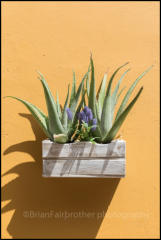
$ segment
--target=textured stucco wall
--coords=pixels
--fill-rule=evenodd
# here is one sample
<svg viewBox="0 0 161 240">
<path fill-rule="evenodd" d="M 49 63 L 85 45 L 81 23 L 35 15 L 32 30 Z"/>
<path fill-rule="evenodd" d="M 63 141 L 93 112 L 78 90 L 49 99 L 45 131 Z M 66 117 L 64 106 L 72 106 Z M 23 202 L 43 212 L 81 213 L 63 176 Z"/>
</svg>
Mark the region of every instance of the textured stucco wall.
<svg viewBox="0 0 161 240">
<path fill-rule="evenodd" d="M 3 210 L 2 221 L 2 238 L 59 238 L 63 237 L 70 238 L 132 238 L 159 237 L 158 223 L 159 216 L 159 124 L 159 3 L 154 1 L 147 2 L 42 2 L 12 2 L 2 1 L 2 91 L 3 95 L 13 95 L 28 100 L 46 111 L 42 87 L 37 77 L 36 69 L 44 74 L 54 94 L 58 88 L 61 102 L 65 99 L 67 84 L 72 81 L 72 69 L 76 71 L 78 83 L 88 66 L 90 52 L 92 50 L 95 64 L 97 86 L 108 67 L 110 76 L 115 68 L 129 60 L 131 70 L 124 80 L 123 85 L 129 87 L 131 82 L 150 65 L 154 64 L 154 68 L 142 79 L 133 95 L 135 95 L 140 86 L 144 86 L 143 93 L 125 122 L 120 131 L 123 137 L 127 142 L 127 176 L 119 182 L 115 180 L 87 179 L 45 179 L 41 178 L 41 141 L 45 137 L 25 107 L 19 102 L 9 99 L 2 99 L 2 118 L 3 122 L 2 137 L 2 175 L 2 201 Z M 83 212 L 80 216 L 68 215 L 71 211 L 76 214 Z M 67 213 L 66 220 L 62 215 Z M 30 217 L 26 216 L 30 212 Z"/>
</svg>

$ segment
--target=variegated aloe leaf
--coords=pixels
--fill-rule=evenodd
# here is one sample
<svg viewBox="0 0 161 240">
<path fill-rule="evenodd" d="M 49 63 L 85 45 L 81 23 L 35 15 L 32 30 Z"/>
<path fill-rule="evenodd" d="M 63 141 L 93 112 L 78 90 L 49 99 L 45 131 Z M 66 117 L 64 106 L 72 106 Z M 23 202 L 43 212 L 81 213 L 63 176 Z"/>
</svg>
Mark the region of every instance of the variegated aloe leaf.
<svg viewBox="0 0 161 240">
<path fill-rule="evenodd" d="M 70 85 L 68 85 L 68 90 L 65 102 L 63 109 L 61 122 L 62 122 L 64 128 L 67 132 L 67 120 L 68 122 L 66 109 L 67 108 L 69 97 L 69 91 Z"/>
<path fill-rule="evenodd" d="M 103 139 L 103 143 L 108 143 L 112 141 L 116 135 L 118 131 L 123 123 L 126 117 L 134 105 L 141 93 L 143 89 L 143 87 L 141 87 L 141 88 L 134 99 L 133 99 L 123 112 L 122 112 L 118 118 L 114 123 L 111 129 L 110 130 Z"/>
<path fill-rule="evenodd" d="M 147 70 L 142 73 L 134 82 L 127 92 L 117 112 L 116 116 L 115 121 L 119 118 L 120 115 L 123 111 L 129 99 L 129 98 L 131 95 L 134 89 L 141 78 L 148 72 L 149 72 L 149 70 L 154 66 L 150 66 Z"/>
<path fill-rule="evenodd" d="M 48 129 L 48 122 L 47 124 L 48 119 L 46 115 L 37 107 L 29 102 L 13 96 L 5 96 L 7 97 L 15 99 L 19 101 L 24 104 L 31 113 L 35 119 L 36 119 L 40 126 L 43 130 L 47 137 L 50 137 L 48 138 L 52 139 L 52 137 Z"/>
<path fill-rule="evenodd" d="M 76 95 L 76 82 L 75 73 L 73 70 L 73 80 L 72 84 L 71 95 L 69 104 L 69 108 L 70 108 L 74 99 Z"/>
<path fill-rule="evenodd" d="M 59 116 L 56 108 L 56 104 L 53 97 L 51 92 L 42 74 L 40 72 L 40 78 L 44 91 L 47 107 L 48 111 L 49 123 L 49 129 L 52 134 L 57 134 L 64 133 L 65 131 L 63 127 L 59 118 Z"/>
</svg>

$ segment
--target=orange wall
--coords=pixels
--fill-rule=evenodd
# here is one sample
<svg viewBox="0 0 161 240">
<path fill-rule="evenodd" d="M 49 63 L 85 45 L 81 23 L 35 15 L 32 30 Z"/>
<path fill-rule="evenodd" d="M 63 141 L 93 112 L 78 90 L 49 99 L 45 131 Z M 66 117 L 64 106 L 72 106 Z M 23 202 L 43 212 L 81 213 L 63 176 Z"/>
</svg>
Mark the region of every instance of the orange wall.
<svg viewBox="0 0 161 240">
<path fill-rule="evenodd" d="M 123 84 L 129 87 L 131 82 L 150 65 L 154 64 L 153 69 L 142 79 L 133 95 L 135 95 L 140 86 L 144 86 L 143 93 L 125 122 L 120 131 L 127 143 L 127 176 L 120 181 L 107 179 L 42 179 L 41 174 L 41 141 L 45 137 L 25 107 L 20 103 L 11 99 L 2 99 L 2 115 L 3 124 L 2 135 L 2 186 L 2 204 L 3 208 L 2 221 L 2 238 L 87 238 L 155 238 L 159 237 L 159 114 L 159 1 L 145 2 L 31 2 L 16 2 L 2 1 L 2 91 L 3 95 L 13 95 L 28 100 L 46 111 L 42 87 L 37 77 L 36 69 L 44 74 L 54 94 L 58 88 L 61 102 L 64 101 L 68 83 L 72 81 L 72 69 L 76 71 L 78 83 L 88 67 L 90 51 L 92 51 L 95 64 L 97 87 L 104 73 L 108 68 L 111 75 L 113 70 L 127 61 L 130 61 L 131 70 L 126 77 Z M 69 216 L 66 220 L 59 215 L 45 218 L 33 216 L 25 217 L 31 211 L 38 214 L 53 212 L 54 213 L 77 212 L 84 211 L 92 216 L 75 217 Z"/>
</svg>

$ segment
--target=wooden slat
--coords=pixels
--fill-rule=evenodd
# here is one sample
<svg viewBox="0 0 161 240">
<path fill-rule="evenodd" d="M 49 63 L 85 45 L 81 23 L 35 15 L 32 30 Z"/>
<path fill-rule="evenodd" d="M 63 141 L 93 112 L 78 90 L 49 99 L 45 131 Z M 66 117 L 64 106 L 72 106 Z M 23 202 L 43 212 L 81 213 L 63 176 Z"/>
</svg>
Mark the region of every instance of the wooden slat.
<svg viewBox="0 0 161 240">
<path fill-rule="evenodd" d="M 125 176 L 125 159 L 121 158 L 123 159 L 114 159 L 110 160 L 102 159 L 93 159 L 87 160 L 89 159 L 79 160 L 43 160 L 43 176 L 50 177 L 60 176 L 61 177 L 70 177 L 74 176 L 77 177 L 81 176 L 98 177 L 120 177 Z"/>
<path fill-rule="evenodd" d="M 125 141 L 121 140 L 113 141 L 109 144 L 93 144 L 89 142 L 81 142 L 69 144 L 60 144 L 54 143 L 48 140 L 44 140 L 42 143 L 43 151 L 43 158 L 69 158 L 94 158 L 92 157 L 99 158 L 104 158 L 111 157 L 120 158 L 125 157 Z"/>
</svg>

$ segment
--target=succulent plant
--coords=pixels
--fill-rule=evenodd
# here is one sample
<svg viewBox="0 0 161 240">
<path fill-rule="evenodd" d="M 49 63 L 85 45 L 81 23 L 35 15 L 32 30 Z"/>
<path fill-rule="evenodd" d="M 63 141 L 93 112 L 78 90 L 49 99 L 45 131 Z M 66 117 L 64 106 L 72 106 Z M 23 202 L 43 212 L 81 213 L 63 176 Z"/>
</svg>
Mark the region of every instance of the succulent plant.
<svg viewBox="0 0 161 240">
<path fill-rule="evenodd" d="M 126 93 L 120 105 L 116 114 L 115 113 L 115 108 L 119 98 L 125 88 L 119 89 L 120 85 L 124 77 L 130 69 L 127 69 L 122 75 L 116 85 L 112 93 L 111 90 L 113 80 L 118 71 L 128 64 L 128 62 L 116 69 L 109 80 L 107 87 L 106 88 L 107 77 L 107 73 L 105 73 L 96 96 L 94 64 L 91 54 L 90 61 L 90 65 L 77 90 L 76 85 L 75 73 L 73 71 L 73 78 L 71 94 L 69 92 L 70 85 L 68 85 L 68 89 L 66 99 L 63 107 L 60 105 L 58 93 L 57 91 L 56 102 L 43 75 L 39 71 L 39 78 L 42 84 L 44 91 L 48 113 L 48 115 L 46 115 L 36 106 L 29 102 L 13 96 L 7 96 L 22 102 L 32 114 L 39 124 L 48 138 L 52 141 L 59 143 L 73 142 L 79 139 L 81 141 L 89 141 L 103 143 L 110 143 L 116 136 L 116 135 L 124 121 L 130 111 L 139 97 L 143 89 L 143 86 L 127 106 L 127 104 L 130 97 L 138 82 L 152 67 L 150 67 L 139 76 L 136 79 Z M 87 98 L 88 103 L 86 103 L 86 94 Z"/>
<path fill-rule="evenodd" d="M 67 94 L 64 105 L 63 107 L 60 106 L 58 94 L 57 92 L 57 101 L 55 101 L 53 96 L 43 75 L 39 72 L 39 78 L 42 84 L 44 91 L 46 102 L 48 112 L 48 116 L 47 116 L 37 107 L 31 103 L 29 102 L 13 96 L 6 96 L 15 99 L 23 103 L 28 109 L 39 124 L 48 138 L 52 141 L 54 141 L 60 143 L 70 142 L 71 138 L 74 133 L 75 132 L 78 120 L 77 115 L 83 105 L 86 91 L 85 90 L 83 91 L 84 82 L 88 76 L 89 71 L 87 71 L 87 72 L 84 76 L 77 90 L 76 87 L 75 73 L 73 73 L 73 81 L 72 85 L 71 96 L 69 93 L 69 84 Z M 80 97 L 82 92 L 82 96 L 81 101 L 79 101 Z M 70 99 L 69 100 L 69 95 L 70 95 Z"/>
<path fill-rule="evenodd" d="M 118 71 L 122 68 L 128 64 L 128 62 L 116 69 L 109 80 L 107 88 L 106 89 L 107 73 L 105 73 L 104 77 L 101 83 L 98 91 L 96 96 L 95 82 L 94 65 L 93 61 L 92 54 L 90 58 L 91 70 L 91 80 L 89 84 L 89 77 L 86 81 L 88 101 L 88 106 L 92 111 L 95 119 L 97 119 L 97 125 L 96 129 L 93 133 L 93 137 L 97 137 L 97 142 L 104 143 L 110 143 L 115 137 L 117 133 L 124 121 L 130 111 L 139 97 L 144 87 L 141 87 L 137 94 L 129 104 L 127 105 L 129 99 L 131 94 L 139 81 L 152 67 L 150 67 L 139 76 L 133 83 L 125 95 L 116 114 L 114 118 L 115 107 L 122 92 L 124 89 L 123 87 L 120 92 L 118 92 L 121 83 L 124 77 L 130 69 L 126 70 L 122 75 L 112 93 L 111 92 L 111 88 L 113 80 Z"/>
</svg>

